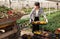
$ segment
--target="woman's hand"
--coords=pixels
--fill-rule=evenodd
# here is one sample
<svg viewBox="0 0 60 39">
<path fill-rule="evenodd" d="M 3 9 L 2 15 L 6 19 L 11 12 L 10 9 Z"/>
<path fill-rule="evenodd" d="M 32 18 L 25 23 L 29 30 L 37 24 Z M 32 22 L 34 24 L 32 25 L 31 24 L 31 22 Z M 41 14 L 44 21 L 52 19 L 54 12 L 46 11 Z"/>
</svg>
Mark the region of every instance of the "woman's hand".
<svg viewBox="0 0 60 39">
<path fill-rule="evenodd" d="M 48 23 L 48 22 L 47 18 L 45 21 Z"/>
<path fill-rule="evenodd" d="M 32 21 L 34 20 L 30 19 L 30 23 L 34 22 Z"/>
</svg>

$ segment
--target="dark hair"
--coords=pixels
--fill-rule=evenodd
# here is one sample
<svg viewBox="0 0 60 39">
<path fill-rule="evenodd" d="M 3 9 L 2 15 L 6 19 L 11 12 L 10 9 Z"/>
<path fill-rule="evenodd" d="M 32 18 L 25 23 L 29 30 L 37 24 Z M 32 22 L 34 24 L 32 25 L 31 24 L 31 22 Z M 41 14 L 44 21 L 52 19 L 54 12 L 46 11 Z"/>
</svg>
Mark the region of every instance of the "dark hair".
<svg viewBox="0 0 60 39">
<path fill-rule="evenodd" d="M 40 3 L 39 2 L 35 2 L 35 6 L 40 6 Z"/>
</svg>

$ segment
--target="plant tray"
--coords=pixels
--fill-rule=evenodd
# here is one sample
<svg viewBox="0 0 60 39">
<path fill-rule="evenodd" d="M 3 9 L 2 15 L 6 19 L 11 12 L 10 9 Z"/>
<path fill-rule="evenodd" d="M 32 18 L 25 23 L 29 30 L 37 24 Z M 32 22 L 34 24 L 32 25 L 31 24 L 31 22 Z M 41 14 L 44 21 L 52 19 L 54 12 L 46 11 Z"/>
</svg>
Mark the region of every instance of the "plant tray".
<svg viewBox="0 0 60 39">
<path fill-rule="evenodd" d="M 35 21 L 31 23 L 34 24 L 42 24 L 43 25 L 48 23 L 44 21 Z"/>
</svg>

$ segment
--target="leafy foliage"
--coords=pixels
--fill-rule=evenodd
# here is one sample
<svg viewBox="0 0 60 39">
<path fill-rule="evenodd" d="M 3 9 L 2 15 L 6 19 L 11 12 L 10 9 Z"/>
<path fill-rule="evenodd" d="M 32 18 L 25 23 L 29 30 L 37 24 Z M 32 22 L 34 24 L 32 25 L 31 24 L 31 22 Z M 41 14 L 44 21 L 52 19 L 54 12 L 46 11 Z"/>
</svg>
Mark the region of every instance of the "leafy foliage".
<svg viewBox="0 0 60 39">
<path fill-rule="evenodd" d="M 12 10 L 12 9 L 4 6 L 0 6 L 0 12 L 7 13 L 7 11 Z"/>
<path fill-rule="evenodd" d="M 47 30 L 53 32 L 58 28 L 60 28 L 60 13 L 58 12 L 56 12 L 48 16 L 49 23 L 48 24 L 43 26 L 45 30 Z"/>
</svg>

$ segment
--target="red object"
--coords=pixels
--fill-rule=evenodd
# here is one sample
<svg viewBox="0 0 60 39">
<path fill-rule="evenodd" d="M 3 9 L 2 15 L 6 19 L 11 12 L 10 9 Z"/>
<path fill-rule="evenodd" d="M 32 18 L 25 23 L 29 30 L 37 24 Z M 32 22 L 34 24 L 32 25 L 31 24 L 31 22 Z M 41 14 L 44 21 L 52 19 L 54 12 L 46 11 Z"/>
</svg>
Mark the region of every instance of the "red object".
<svg viewBox="0 0 60 39">
<path fill-rule="evenodd" d="M 7 12 L 9 15 L 13 13 L 12 12 L 11 10 Z"/>
<path fill-rule="evenodd" d="M 12 20 L 16 20 L 16 18 L 12 18 Z"/>
<path fill-rule="evenodd" d="M 60 28 L 58 28 L 57 31 L 60 32 Z"/>
</svg>

